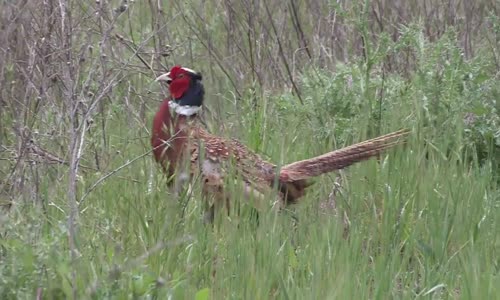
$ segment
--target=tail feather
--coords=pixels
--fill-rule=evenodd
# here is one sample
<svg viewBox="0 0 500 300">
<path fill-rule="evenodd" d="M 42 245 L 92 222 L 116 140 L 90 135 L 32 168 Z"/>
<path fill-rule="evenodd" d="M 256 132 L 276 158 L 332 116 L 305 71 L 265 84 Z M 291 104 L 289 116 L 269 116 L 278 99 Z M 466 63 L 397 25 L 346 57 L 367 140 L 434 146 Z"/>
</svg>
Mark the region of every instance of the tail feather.
<svg viewBox="0 0 500 300">
<path fill-rule="evenodd" d="M 283 182 L 293 182 L 306 179 L 344 168 L 353 164 L 370 158 L 379 154 L 385 150 L 405 142 L 405 138 L 410 132 L 404 129 L 385 135 L 359 143 L 340 149 L 312 158 L 292 163 L 282 167 L 280 173 L 280 180 Z"/>
</svg>

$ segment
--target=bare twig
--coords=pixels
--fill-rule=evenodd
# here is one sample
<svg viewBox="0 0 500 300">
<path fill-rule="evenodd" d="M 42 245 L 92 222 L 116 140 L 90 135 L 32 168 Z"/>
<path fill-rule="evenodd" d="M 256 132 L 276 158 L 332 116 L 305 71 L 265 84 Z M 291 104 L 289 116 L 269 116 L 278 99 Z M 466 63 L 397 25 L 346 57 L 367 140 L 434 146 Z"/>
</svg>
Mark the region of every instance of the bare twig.
<svg viewBox="0 0 500 300">
<path fill-rule="evenodd" d="M 154 149 L 152 149 L 138 156 L 117 168 L 113 170 L 97 180 L 85 193 L 81 198 L 79 202 L 79 206 L 81 206 L 90 193 L 98 186 L 106 180 L 112 176 L 133 163 L 138 160 L 150 154 Z"/>
<path fill-rule="evenodd" d="M 81 206 L 90 193 L 98 186 L 113 175 L 115 174 L 124 168 L 130 165 L 136 161 L 144 157 L 160 147 L 162 147 L 165 145 L 170 145 L 177 137 L 179 133 L 178 131 L 177 133 L 172 136 L 169 140 L 165 141 L 160 145 L 138 156 L 110 172 L 97 180 L 85 193 L 82 197 L 79 202 L 79 206 Z"/>
<path fill-rule="evenodd" d="M 285 54 L 283 48 L 280 36 L 277 30 L 273 20 L 273 16 L 271 14 L 267 3 L 265 1 L 263 4 L 265 8 L 272 29 L 273 29 L 278 46 L 280 56 L 287 71 L 288 76 L 294 90 L 301 104 L 304 105 L 304 102 L 301 96 L 300 90 L 295 82 L 295 81 Z"/>
</svg>

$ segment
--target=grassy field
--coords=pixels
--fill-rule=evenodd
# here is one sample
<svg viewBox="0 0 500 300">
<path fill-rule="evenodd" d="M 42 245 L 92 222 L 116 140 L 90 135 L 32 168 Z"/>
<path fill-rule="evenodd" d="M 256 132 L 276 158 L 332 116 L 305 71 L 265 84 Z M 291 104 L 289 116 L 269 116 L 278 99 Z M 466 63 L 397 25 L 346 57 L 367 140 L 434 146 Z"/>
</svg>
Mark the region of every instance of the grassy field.
<svg viewBox="0 0 500 300">
<path fill-rule="evenodd" d="M 0 299 L 415 299 L 500 299 L 500 101 L 499 70 L 500 22 L 497 1 L 425 1 L 409 4 L 404 1 L 213 1 L 99 1 L 86 3 L 59 1 L 0 2 L 0 86 Z M 195 181 L 190 192 L 175 197 L 149 152 L 150 120 L 167 90 L 153 82 L 154 76 L 177 63 L 203 72 L 206 91 L 205 119 L 211 132 L 236 138 L 278 165 L 316 155 L 404 127 L 412 131 L 407 144 L 389 151 L 377 160 L 362 162 L 340 172 L 319 177 L 302 202 L 286 211 L 261 213 L 257 223 L 249 206 L 242 204 L 240 215 L 220 216 L 215 227 L 204 225 L 200 186 Z M 60 158 L 64 164 L 36 154 L 34 144 Z"/>
</svg>

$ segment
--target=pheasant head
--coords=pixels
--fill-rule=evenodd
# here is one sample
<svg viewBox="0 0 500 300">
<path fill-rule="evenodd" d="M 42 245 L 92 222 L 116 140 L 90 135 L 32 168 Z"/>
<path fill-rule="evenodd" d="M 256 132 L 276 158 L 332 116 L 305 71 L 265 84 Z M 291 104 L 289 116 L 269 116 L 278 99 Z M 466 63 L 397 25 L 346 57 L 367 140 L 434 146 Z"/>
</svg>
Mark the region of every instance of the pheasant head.
<svg viewBox="0 0 500 300">
<path fill-rule="evenodd" d="M 165 82 L 168 84 L 168 88 L 172 98 L 170 105 L 170 107 L 174 109 L 177 114 L 186 115 L 188 116 L 196 113 L 202 108 L 204 97 L 204 89 L 201 81 L 202 79 L 202 75 L 194 70 L 176 65 L 167 73 L 156 78 L 156 81 Z"/>
</svg>

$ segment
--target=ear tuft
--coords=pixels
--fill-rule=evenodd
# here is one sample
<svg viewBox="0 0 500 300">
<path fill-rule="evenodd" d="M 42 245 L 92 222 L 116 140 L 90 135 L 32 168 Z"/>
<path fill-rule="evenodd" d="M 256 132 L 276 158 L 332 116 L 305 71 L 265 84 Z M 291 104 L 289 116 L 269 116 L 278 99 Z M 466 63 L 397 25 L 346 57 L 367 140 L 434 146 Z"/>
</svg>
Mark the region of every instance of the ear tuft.
<svg viewBox="0 0 500 300">
<path fill-rule="evenodd" d="M 202 76 L 201 73 L 194 70 L 186 67 L 182 67 L 183 70 L 189 73 L 192 79 L 197 80 L 202 80 Z"/>
</svg>

